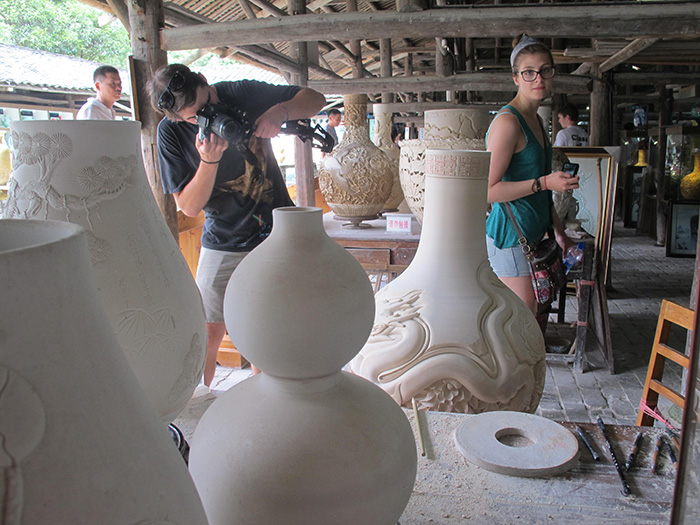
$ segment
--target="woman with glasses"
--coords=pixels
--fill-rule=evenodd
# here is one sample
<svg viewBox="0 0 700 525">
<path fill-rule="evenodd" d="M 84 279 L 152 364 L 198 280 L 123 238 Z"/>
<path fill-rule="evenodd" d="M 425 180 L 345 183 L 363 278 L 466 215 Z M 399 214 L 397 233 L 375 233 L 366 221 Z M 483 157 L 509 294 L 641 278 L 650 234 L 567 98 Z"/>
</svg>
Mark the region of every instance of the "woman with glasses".
<svg viewBox="0 0 700 525">
<path fill-rule="evenodd" d="M 550 96 L 555 69 L 550 51 L 544 44 L 525 35 L 514 40 L 514 47 L 510 59 L 514 83 L 517 87 L 517 95 L 498 112 L 491 124 L 486 138 L 487 150 L 491 152 L 488 191 L 488 201 L 493 204 L 486 225 L 488 255 L 492 268 L 501 281 L 520 297 L 533 312 L 537 315 L 537 304 L 532 286 L 529 265 L 518 242 L 519 236 L 508 214 L 505 203 L 509 203 L 519 227 L 530 244 L 536 245 L 549 230 L 553 229 L 558 243 L 564 251 L 573 243 L 565 233 L 562 224 L 553 208 L 551 190 L 562 191 L 578 187 L 578 178 L 561 171 L 551 172 L 551 145 L 537 111 L 542 102 Z M 540 324 L 544 329 L 545 315 Z"/>
</svg>

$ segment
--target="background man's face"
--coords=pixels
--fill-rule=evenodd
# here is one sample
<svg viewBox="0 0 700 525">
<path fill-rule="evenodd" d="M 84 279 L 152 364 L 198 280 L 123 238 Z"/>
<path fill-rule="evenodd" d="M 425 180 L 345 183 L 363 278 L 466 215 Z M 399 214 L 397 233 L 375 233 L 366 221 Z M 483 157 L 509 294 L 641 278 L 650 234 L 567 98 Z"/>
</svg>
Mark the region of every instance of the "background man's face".
<svg viewBox="0 0 700 525">
<path fill-rule="evenodd" d="M 122 88 L 122 83 L 119 75 L 114 73 L 107 73 L 104 79 L 98 79 L 97 84 L 97 89 L 105 100 L 111 101 L 113 103 L 117 101 L 121 98 Z"/>
<path fill-rule="evenodd" d="M 328 120 L 330 124 L 334 127 L 338 126 L 340 123 L 342 118 L 342 114 L 333 114 L 328 117 Z"/>
</svg>

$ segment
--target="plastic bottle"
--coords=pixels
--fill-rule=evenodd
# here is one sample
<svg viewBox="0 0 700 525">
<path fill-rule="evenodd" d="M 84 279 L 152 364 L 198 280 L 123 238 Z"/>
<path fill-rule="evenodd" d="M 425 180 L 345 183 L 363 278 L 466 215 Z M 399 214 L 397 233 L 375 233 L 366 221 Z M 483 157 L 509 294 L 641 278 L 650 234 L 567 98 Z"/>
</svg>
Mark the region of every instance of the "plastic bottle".
<svg viewBox="0 0 700 525">
<path fill-rule="evenodd" d="M 580 262 L 583 258 L 585 246 L 585 242 L 579 242 L 575 247 L 573 246 L 569 247 L 563 259 L 563 263 L 565 268 L 566 273 L 567 273 Z"/>
</svg>

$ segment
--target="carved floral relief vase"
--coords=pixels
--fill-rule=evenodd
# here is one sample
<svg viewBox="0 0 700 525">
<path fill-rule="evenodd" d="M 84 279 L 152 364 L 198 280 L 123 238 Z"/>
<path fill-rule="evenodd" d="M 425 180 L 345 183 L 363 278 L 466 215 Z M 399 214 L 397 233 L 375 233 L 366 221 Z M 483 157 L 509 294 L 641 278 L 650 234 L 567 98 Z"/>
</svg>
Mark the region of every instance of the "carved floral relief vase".
<svg viewBox="0 0 700 525">
<path fill-rule="evenodd" d="M 378 386 L 340 369 L 360 350 L 370 333 L 374 315 L 374 300 L 371 286 L 361 265 L 324 232 L 321 208 L 275 208 L 271 235 L 245 258 L 231 276 L 225 297 L 224 316 L 228 330 L 236 335 L 237 349 L 263 372 L 236 385 L 213 402 L 199 422 L 192 441 L 189 467 L 201 497 L 211 525 L 242 523 L 253 525 L 365 524 L 395 525 L 407 504 L 415 481 L 417 460 L 413 433 L 404 412 Z"/>
<path fill-rule="evenodd" d="M 423 222 L 425 176 L 425 153 L 428 148 L 473 150 L 485 150 L 485 138 L 490 120 L 489 112 L 485 109 L 467 108 L 454 108 L 456 109 L 430 110 L 424 112 L 424 139 L 412 139 L 401 142 L 399 169 L 400 182 L 408 207 L 419 222 Z"/>
<path fill-rule="evenodd" d="M 87 231 L 91 259 L 104 305 L 124 352 L 148 398 L 164 422 L 171 422 L 189 400 L 202 374 L 205 353 L 206 333 L 202 303 L 198 290 L 185 261 L 155 201 L 142 164 L 140 141 L 140 122 L 75 121 L 11 122 L 10 140 L 12 149 L 14 171 L 9 183 L 9 197 L 4 209 L 5 218 L 62 220 L 83 226 Z"/>
<path fill-rule="evenodd" d="M 344 100 L 344 118 L 346 129 L 341 142 L 323 159 L 323 163 L 319 171 L 319 183 L 320 189 L 327 203 L 338 219 L 349 219 L 353 223 L 377 218 L 380 211 L 384 209 L 392 190 L 393 180 L 393 168 L 391 159 L 370 140 L 367 116 L 367 95 L 345 95 Z"/>
<path fill-rule="evenodd" d="M 375 295 L 376 311 L 372 333 L 362 350 L 350 363 L 351 370 L 382 387 L 401 406 L 410 406 L 413 397 L 420 407 L 431 410 L 473 413 L 495 410 L 534 412 L 541 396 L 545 379 L 545 348 L 542 334 L 533 315 L 520 299 L 499 280 L 492 270 L 487 256 L 485 239 L 486 199 L 490 153 L 481 151 L 431 150 L 426 151 L 425 213 L 420 242 L 414 260 L 404 272 Z"/>
<path fill-rule="evenodd" d="M 373 107 L 375 125 L 373 141 L 376 146 L 384 152 L 391 161 L 393 169 L 392 176 L 393 177 L 392 188 L 390 195 L 384 206 L 383 211 L 397 211 L 404 197 L 399 176 L 399 165 L 400 149 L 394 142 L 391 136 L 393 123 L 391 105 L 387 104 L 374 104 Z"/>
<path fill-rule="evenodd" d="M 183 525 L 206 525 L 206 516 L 189 473 L 166 428 L 147 400 L 123 353 L 101 301 L 90 260 L 87 232 L 81 227 L 61 221 L 0 219 L 0 281 L 2 288 L 0 306 L 0 522 L 5 525 L 64 523 L 69 524 L 134 525 L 142 524 Z"/>
</svg>

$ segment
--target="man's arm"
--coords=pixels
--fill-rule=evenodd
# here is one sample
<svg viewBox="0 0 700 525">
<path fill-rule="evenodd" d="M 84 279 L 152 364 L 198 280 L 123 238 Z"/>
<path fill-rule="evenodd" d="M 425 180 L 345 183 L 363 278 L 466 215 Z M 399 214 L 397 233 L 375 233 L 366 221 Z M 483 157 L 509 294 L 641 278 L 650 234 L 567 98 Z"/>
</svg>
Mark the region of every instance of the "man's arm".
<svg viewBox="0 0 700 525">
<path fill-rule="evenodd" d="M 288 120 L 293 120 L 307 118 L 314 116 L 321 110 L 326 103 L 325 96 L 318 92 L 309 88 L 302 88 L 291 100 L 276 104 L 262 114 L 256 121 L 256 128 L 254 135 L 263 138 L 272 138 L 278 134 L 283 123 Z"/>
</svg>

